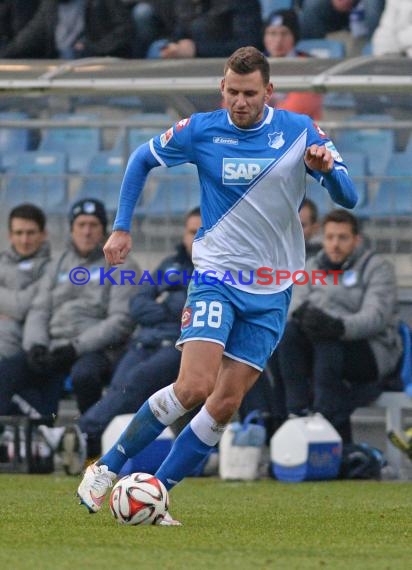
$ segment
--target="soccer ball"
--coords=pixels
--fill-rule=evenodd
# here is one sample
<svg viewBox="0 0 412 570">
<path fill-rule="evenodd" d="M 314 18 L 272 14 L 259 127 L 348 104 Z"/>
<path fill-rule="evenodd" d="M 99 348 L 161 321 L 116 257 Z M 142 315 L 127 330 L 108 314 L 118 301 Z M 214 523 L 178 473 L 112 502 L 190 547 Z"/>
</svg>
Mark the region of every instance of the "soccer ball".
<svg viewBox="0 0 412 570">
<path fill-rule="evenodd" d="M 145 473 L 133 473 L 122 478 L 115 484 L 112 490 L 109 503 L 112 514 L 119 523 L 130 525 L 146 525 L 155 524 L 163 518 L 168 509 L 169 501 L 168 493 L 162 482 L 153 475 Z"/>
</svg>

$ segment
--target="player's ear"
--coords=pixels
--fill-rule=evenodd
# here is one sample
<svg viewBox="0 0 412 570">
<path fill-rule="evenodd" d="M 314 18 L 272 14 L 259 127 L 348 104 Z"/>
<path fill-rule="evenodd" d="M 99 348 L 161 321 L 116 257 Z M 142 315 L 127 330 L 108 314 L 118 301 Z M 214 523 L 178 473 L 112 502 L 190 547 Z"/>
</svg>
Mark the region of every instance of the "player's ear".
<svg viewBox="0 0 412 570">
<path fill-rule="evenodd" d="M 272 83 L 270 82 L 269 82 L 266 87 L 265 100 L 266 104 L 270 100 L 272 96 L 274 91 L 274 87 Z"/>
<path fill-rule="evenodd" d="M 225 79 L 223 78 L 222 77 L 220 87 L 222 95 L 223 95 L 224 88 L 225 84 Z"/>
</svg>

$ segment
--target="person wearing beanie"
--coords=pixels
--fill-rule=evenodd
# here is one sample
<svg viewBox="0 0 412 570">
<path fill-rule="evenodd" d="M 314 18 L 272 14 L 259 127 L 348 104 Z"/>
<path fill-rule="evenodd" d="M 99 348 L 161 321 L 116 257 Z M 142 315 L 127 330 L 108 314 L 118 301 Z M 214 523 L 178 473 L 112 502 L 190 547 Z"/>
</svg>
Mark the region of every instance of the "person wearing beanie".
<svg viewBox="0 0 412 570">
<path fill-rule="evenodd" d="M 296 49 L 300 37 L 300 29 L 298 16 L 293 9 L 280 9 L 271 13 L 265 22 L 263 36 L 263 41 L 265 52 L 269 57 L 308 57 L 310 55 Z M 321 119 L 323 98 L 321 94 L 310 92 L 295 92 L 283 93 L 275 92 L 270 102 L 271 105 L 277 108 L 300 113 L 306 114 L 317 120 Z"/>
<path fill-rule="evenodd" d="M 114 284 L 121 279 L 115 275 L 104 278 L 109 268 L 105 261 L 102 247 L 106 237 L 107 215 L 103 203 L 94 199 L 84 199 L 73 204 L 68 215 L 70 238 L 65 250 L 51 261 L 39 284 L 38 291 L 28 312 L 23 331 L 23 351 L 0 362 L 0 415 L 22 415 L 29 409 L 41 417 L 56 418 L 64 380 L 70 376 L 79 411 L 83 413 L 100 398 L 104 384 L 109 381 L 114 365 L 122 353 L 133 327 L 129 311 L 129 300 L 135 293 L 135 287 L 127 281 L 120 286 Z M 135 273 L 137 283 L 142 273 L 132 259 L 125 268 Z"/>
<path fill-rule="evenodd" d="M 272 12 L 266 21 L 264 27 L 264 46 L 267 54 L 271 57 L 284 57 L 297 55 L 296 46 L 300 39 L 299 21 L 296 12 L 292 9 L 283 9 Z"/>
<path fill-rule="evenodd" d="M 101 223 L 105 232 L 106 232 L 107 222 L 107 216 L 104 204 L 96 199 L 84 199 L 74 203 L 70 211 L 69 217 L 70 227 L 72 227 L 74 220 L 80 215 L 92 215 L 96 217 Z"/>
</svg>

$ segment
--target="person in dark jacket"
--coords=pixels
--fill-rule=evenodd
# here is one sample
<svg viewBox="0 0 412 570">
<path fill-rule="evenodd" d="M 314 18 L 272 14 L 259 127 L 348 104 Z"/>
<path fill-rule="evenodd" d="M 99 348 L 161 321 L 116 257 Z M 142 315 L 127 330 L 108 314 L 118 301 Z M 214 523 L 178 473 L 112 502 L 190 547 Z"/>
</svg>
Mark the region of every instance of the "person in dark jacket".
<svg viewBox="0 0 412 570">
<path fill-rule="evenodd" d="M 183 276 L 190 276 L 193 271 L 191 256 L 192 243 L 201 224 L 200 209 L 196 208 L 187 214 L 182 243 L 177 246 L 175 254 L 163 260 L 159 266 L 152 274 L 156 283 L 146 282 L 139 286 L 139 292 L 130 299 L 130 312 L 136 327 L 127 351 L 119 362 L 107 390 L 102 398 L 81 415 L 77 425 L 71 426 L 64 431 L 60 428 L 41 428 L 51 447 L 60 447 L 64 466 L 68 474 L 79 474 L 83 468 L 85 441 L 87 441 L 87 457 L 92 458 L 101 453 L 101 435 L 114 417 L 121 414 L 134 413 L 151 394 L 174 381 L 177 377 L 182 353 L 175 348 L 175 343 L 179 336 L 182 311 L 186 300 L 188 280 Z"/>
<path fill-rule="evenodd" d="M 133 27 L 128 9 L 123 3 L 116 0 L 42 0 L 37 12 L 27 26 L 21 30 L 13 40 L 0 51 L 0 58 L 52 58 L 72 59 L 82 57 L 96 56 L 131 57 L 133 38 Z"/>
<path fill-rule="evenodd" d="M 397 284 L 393 265 L 373 251 L 365 247 L 359 234 L 358 220 L 346 210 L 333 210 L 323 219 L 323 249 L 308 261 L 305 268 L 307 273 L 302 282 L 295 285 L 288 321 L 283 338 L 276 351 L 276 367 L 272 370 L 276 382 L 281 382 L 285 391 L 286 414 L 305 415 L 310 411 L 322 413 L 333 425 L 340 434 L 344 443 L 352 443 L 350 416 L 357 407 L 367 405 L 379 396 L 383 389 L 385 379 L 396 372 L 402 353 L 402 344 L 398 329 L 399 316 L 397 310 Z"/>
<path fill-rule="evenodd" d="M 241 2 L 234 0 L 178 0 L 175 3 L 175 12 L 176 22 L 172 36 L 166 40 L 156 40 L 149 49 L 147 57 L 174 58 L 213 57 L 225 57 L 241 46 L 250 45 L 258 48 L 262 48 L 261 31 L 261 14 L 259 0 L 245 0 Z"/>
</svg>

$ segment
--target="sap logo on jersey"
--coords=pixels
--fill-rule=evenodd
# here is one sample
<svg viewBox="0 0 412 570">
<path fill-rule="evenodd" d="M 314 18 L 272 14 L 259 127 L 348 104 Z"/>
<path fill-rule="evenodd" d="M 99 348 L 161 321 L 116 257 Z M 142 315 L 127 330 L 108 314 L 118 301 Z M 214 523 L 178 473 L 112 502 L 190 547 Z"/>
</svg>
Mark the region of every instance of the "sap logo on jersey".
<svg viewBox="0 0 412 570">
<path fill-rule="evenodd" d="M 223 158 L 223 184 L 249 184 L 273 163 L 274 159 L 230 158 Z"/>
</svg>

